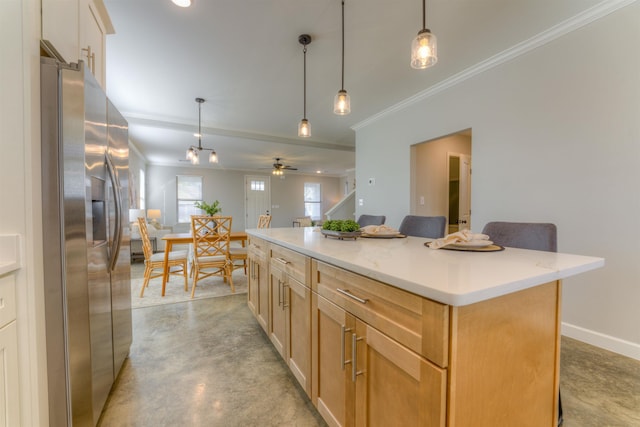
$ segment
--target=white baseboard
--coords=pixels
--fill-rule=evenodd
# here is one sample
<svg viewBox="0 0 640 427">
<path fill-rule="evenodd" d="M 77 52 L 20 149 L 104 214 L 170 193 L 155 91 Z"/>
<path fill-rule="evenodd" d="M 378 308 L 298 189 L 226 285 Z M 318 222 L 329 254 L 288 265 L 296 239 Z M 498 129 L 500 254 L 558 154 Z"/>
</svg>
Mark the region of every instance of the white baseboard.
<svg viewBox="0 0 640 427">
<path fill-rule="evenodd" d="M 561 331 L 562 335 L 599 347 L 640 361 L 640 344 L 627 341 L 614 337 L 563 322 L 561 326 Z"/>
</svg>

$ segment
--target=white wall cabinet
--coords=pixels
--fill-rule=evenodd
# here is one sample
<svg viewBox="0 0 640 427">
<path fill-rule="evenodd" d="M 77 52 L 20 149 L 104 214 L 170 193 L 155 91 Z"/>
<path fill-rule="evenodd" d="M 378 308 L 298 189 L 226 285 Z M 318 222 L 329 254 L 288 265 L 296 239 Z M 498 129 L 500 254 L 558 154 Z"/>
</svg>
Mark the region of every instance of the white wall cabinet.
<svg viewBox="0 0 640 427">
<path fill-rule="evenodd" d="M 49 41 L 67 63 L 76 62 L 83 60 L 88 68 L 94 75 L 99 83 L 105 88 L 106 80 L 106 62 L 105 35 L 114 33 L 112 24 L 102 0 L 42 0 L 42 39 Z"/>
</svg>

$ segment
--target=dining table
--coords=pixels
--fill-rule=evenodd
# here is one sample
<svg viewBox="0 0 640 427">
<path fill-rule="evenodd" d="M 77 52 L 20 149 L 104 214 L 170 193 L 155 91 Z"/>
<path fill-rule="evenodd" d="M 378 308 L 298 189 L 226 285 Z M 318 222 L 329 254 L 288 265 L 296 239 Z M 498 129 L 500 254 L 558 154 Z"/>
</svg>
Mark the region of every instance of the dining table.
<svg viewBox="0 0 640 427">
<path fill-rule="evenodd" d="M 162 238 L 165 242 L 164 263 L 163 271 L 162 290 L 161 296 L 165 296 L 166 282 L 167 284 L 169 273 L 168 262 L 170 253 L 174 244 L 188 244 L 193 243 L 193 235 L 190 233 L 170 233 L 163 236 Z M 243 247 L 245 247 L 247 237 L 247 233 L 244 231 L 232 231 L 230 234 L 230 241 L 240 241 Z"/>
</svg>

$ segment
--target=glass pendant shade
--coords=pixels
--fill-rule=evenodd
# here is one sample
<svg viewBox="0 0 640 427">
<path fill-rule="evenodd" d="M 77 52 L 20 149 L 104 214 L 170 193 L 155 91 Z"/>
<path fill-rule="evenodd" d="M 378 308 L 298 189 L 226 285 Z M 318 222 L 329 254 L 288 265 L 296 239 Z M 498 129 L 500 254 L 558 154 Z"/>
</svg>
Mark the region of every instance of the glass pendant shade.
<svg viewBox="0 0 640 427">
<path fill-rule="evenodd" d="M 186 159 L 188 160 L 192 160 L 194 155 L 194 151 L 193 147 L 190 147 L 186 152 Z"/>
<path fill-rule="evenodd" d="M 173 3 L 180 7 L 189 7 L 191 4 L 191 0 L 172 0 Z"/>
<path fill-rule="evenodd" d="M 218 163 L 218 159 L 217 155 L 215 151 L 211 151 L 209 158 L 209 163 L 213 163 L 214 164 Z"/>
<path fill-rule="evenodd" d="M 194 165 L 200 164 L 199 163 L 199 156 L 197 151 L 193 150 L 193 155 L 191 159 L 191 163 Z"/>
<path fill-rule="evenodd" d="M 437 41 L 435 36 L 427 29 L 423 29 L 418 33 L 417 37 L 413 40 L 411 50 L 411 67 L 415 69 L 424 69 L 434 65 L 437 61 Z"/>
<path fill-rule="evenodd" d="M 303 137 L 310 137 L 311 135 L 310 125 L 307 119 L 303 118 L 300 122 L 298 128 L 298 136 Z"/>
<path fill-rule="evenodd" d="M 342 89 L 336 95 L 334 99 L 334 108 L 333 112 L 338 115 L 346 115 L 350 113 L 350 98 L 346 90 Z"/>
</svg>

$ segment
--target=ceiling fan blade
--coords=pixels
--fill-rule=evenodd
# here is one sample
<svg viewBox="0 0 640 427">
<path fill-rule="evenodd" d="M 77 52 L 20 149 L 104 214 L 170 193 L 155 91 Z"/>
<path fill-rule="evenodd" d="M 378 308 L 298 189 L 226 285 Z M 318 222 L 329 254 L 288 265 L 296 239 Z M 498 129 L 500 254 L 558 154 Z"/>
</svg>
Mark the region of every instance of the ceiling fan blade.
<svg viewBox="0 0 640 427">
<path fill-rule="evenodd" d="M 289 170 L 298 170 L 298 168 L 293 167 L 286 165 L 287 166 L 282 166 L 282 169 Z"/>
</svg>

